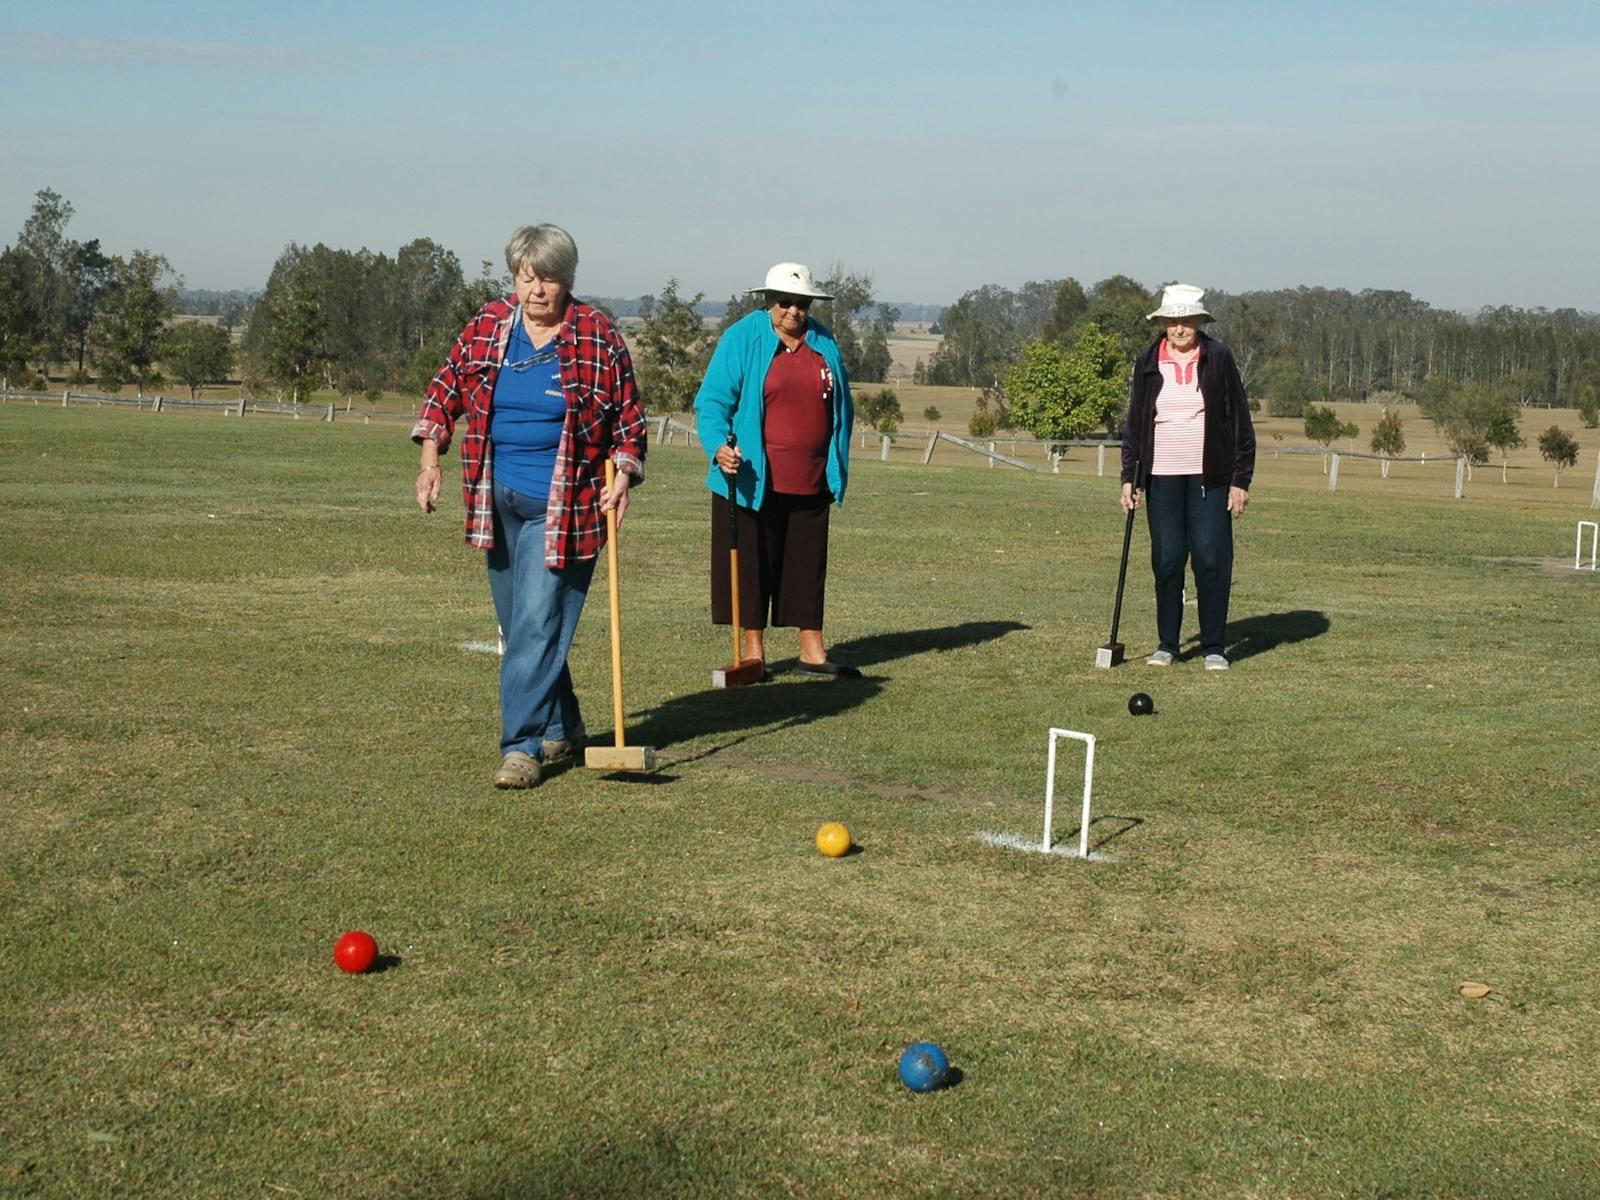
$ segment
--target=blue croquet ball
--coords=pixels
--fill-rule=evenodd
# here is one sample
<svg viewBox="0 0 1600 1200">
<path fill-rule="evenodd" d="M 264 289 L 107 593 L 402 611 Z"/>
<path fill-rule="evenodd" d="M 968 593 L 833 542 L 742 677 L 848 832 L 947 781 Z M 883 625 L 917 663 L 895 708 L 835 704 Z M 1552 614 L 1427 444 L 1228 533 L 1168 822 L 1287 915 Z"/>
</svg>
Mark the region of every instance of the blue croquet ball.
<svg viewBox="0 0 1600 1200">
<path fill-rule="evenodd" d="M 939 1089 L 948 1082 L 950 1068 L 946 1054 L 936 1043 L 920 1041 L 912 1044 L 904 1051 L 899 1061 L 899 1074 L 902 1081 L 912 1091 L 924 1093 Z"/>
<path fill-rule="evenodd" d="M 1132 695 L 1128 702 L 1128 711 L 1135 716 L 1152 714 L 1154 710 L 1153 699 L 1147 694 L 1140 692 Z"/>
</svg>

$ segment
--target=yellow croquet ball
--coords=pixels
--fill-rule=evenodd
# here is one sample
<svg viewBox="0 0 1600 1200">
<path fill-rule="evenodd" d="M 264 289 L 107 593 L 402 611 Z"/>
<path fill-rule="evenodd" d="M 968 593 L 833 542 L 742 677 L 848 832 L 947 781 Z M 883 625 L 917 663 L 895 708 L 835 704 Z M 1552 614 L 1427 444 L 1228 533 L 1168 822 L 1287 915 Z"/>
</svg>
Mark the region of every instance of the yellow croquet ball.
<svg viewBox="0 0 1600 1200">
<path fill-rule="evenodd" d="M 844 856 L 852 847 L 852 838 L 849 830 L 844 824 L 837 822 L 828 822 L 821 826 L 816 836 L 816 846 L 823 855 L 833 858 Z"/>
</svg>

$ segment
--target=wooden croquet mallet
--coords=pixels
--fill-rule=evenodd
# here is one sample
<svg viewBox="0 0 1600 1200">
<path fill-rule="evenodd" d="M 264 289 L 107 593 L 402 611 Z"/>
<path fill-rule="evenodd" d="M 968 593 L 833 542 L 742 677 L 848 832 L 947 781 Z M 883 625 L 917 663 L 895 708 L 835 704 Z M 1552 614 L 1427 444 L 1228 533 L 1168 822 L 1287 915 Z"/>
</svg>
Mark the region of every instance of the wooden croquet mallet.
<svg viewBox="0 0 1600 1200">
<path fill-rule="evenodd" d="M 588 769 L 614 771 L 652 771 L 655 766 L 655 750 L 647 746 L 627 746 L 625 742 L 622 673 L 620 598 L 618 571 L 618 538 L 615 505 L 607 511 L 607 556 L 610 610 L 610 623 L 615 743 L 614 747 L 590 746 L 585 751 L 585 764 Z M 607 492 L 614 491 L 616 471 L 614 462 L 609 458 L 604 462 Z"/>
<path fill-rule="evenodd" d="M 729 551 L 732 643 L 733 655 L 730 666 L 714 669 L 712 673 L 712 687 L 719 688 L 741 686 L 761 682 L 765 672 L 765 664 L 760 660 L 742 661 L 742 630 L 740 622 L 740 579 L 738 553 L 738 516 L 736 494 L 736 472 L 728 472 Z M 726 445 L 730 448 L 736 447 L 736 436 L 730 432 Z"/>
</svg>

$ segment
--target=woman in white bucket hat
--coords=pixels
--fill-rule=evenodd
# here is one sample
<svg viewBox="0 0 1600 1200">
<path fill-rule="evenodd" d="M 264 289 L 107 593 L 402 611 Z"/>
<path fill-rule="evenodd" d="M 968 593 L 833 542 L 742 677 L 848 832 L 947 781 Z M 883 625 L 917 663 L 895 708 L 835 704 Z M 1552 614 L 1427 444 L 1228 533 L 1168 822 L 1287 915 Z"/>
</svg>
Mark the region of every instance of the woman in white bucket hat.
<svg viewBox="0 0 1600 1200">
<path fill-rule="evenodd" d="M 1165 332 L 1135 360 L 1122 441 L 1121 506 L 1131 513 L 1146 499 L 1157 607 L 1158 647 L 1146 660 L 1150 666 L 1170 666 L 1179 652 L 1185 567 L 1191 558 L 1196 582 L 1200 648 L 1207 670 L 1227 670 L 1225 635 L 1233 565 L 1232 519 L 1242 516 L 1248 503 L 1255 458 L 1255 436 L 1249 406 L 1238 368 L 1229 347 L 1201 331 L 1213 318 L 1205 308 L 1202 288 L 1174 283 L 1164 289 L 1161 304 L 1148 318 L 1161 323 Z"/>
<path fill-rule="evenodd" d="M 833 298 L 816 286 L 808 266 L 784 261 L 770 268 L 762 285 L 749 291 L 764 297 L 764 306 L 727 328 L 715 348 L 694 404 L 700 441 L 712 459 L 706 481 L 712 496 L 712 611 L 715 624 L 732 621 L 727 531 L 730 476 L 739 524 L 740 604 L 744 662 L 766 662 L 765 630 L 768 625 L 799 628 L 798 673 L 831 679 L 859 677 L 859 670 L 831 659 L 822 638 L 830 505 L 843 503 L 848 473 L 853 404 L 840 350 L 831 332 L 808 314 L 813 300 Z"/>
</svg>

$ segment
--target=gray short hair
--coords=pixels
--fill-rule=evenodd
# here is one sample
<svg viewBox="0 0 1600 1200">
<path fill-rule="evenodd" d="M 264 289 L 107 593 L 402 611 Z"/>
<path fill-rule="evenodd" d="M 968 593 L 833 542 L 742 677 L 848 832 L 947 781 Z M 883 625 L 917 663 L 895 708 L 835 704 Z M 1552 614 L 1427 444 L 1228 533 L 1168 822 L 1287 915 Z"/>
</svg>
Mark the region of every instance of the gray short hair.
<svg viewBox="0 0 1600 1200">
<path fill-rule="evenodd" d="M 514 232 L 506 246 L 505 256 L 508 269 L 514 278 L 525 265 L 541 278 L 561 283 L 569 292 L 573 288 L 578 260 L 578 252 L 574 240 L 564 229 L 552 224 L 542 224 L 535 226 L 522 226 Z"/>
</svg>

